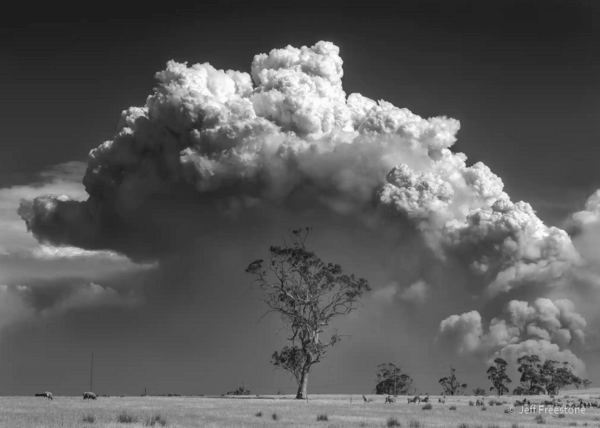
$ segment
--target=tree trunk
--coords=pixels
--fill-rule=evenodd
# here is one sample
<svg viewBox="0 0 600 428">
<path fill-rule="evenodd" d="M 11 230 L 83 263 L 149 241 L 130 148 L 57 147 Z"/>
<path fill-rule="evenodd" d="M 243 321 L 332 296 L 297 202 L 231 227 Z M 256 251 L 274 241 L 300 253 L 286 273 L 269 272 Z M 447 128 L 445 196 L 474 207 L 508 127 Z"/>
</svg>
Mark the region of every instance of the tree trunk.
<svg viewBox="0 0 600 428">
<path fill-rule="evenodd" d="M 304 370 L 302 374 L 301 379 L 297 393 L 296 399 L 306 399 L 307 397 L 308 374 L 308 370 Z"/>
</svg>

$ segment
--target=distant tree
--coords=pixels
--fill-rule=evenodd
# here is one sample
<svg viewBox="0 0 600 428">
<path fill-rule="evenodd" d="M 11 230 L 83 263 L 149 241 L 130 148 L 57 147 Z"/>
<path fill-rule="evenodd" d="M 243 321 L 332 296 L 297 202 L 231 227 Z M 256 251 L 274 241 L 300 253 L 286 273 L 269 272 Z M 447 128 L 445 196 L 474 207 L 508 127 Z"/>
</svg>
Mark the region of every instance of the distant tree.
<svg viewBox="0 0 600 428">
<path fill-rule="evenodd" d="M 474 395 L 478 396 L 482 396 L 486 395 L 486 392 L 484 388 L 477 387 L 472 390 Z"/>
<path fill-rule="evenodd" d="M 526 390 L 524 387 L 520 386 L 517 387 L 513 389 L 513 395 L 524 395 L 526 394 Z"/>
<path fill-rule="evenodd" d="M 465 391 L 467 387 L 466 383 L 462 384 L 457 380 L 454 368 L 450 368 L 450 376 L 442 378 L 439 381 L 444 391 L 444 394 L 449 395 L 460 395 Z"/>
<path fill-rule="evenodd" d="M 585 389 L 587 389 L 592 383 L 593 382 L 587 379 L 584 379 L 582 382 L 584 386 Z"/>
<path fill-rule="evenodd" d="M 271 246 L 268 255 L 268 261 L 256 260 L 247 267 L 246 272 L 254 276 L 253 285 L 258 285 L 264 293 L 263 301 L 271 308 L 264 315 L 273 312 L 279 313 L 284 323 L 284 327 L 291 331 L 291 346 L 286 346 L 279 352 L 273 353 L 271 362 L 276 368 L 283 369 L 291 373 L 298 383 L 297 399 L 307 398 L 308 375 L 312 366 L 320 361 L 325 356 L 327 348 L 340 341 L 341 337 L 336 332 L 327 343 L 321 342 L 319 336 L 335 317 L 348 314 L 358 309 L 360 298 L 371 289 L 366 279 L 344 274 L 340 265 L 324 262 L 313 252 L 306 249 L 305 243 L 311 228 L 294 230 L 290 234 L 290 243 L 285 242 L 283 247 Z"/>
<path fill-rule="evenodd" d="M 495 389 L 500 396 L 504 394 L 510 392 L 506 384 L 513 383 L 506 373 L 506 370 L 508 365 L 506 361 L 501 358 L 497 358 L 494 360 L 495 366 L 492 366 L 487 370 L 488 378 L 492 383 L 493 387 L 490 387 L 490 391 Z"/>
<path fill-rule="evenodd" d="M 233 391 L 227 392 L 226 396 L 227 395 L 250 395 L 250 391 L 243 386 L 242 386 L 237 389 Z"/>
<path fill-rule="evenodd" d="M 570 363 L 566 362 L 561 363 L 557 361 L 548 359 L 543 363 L 541 371 L 541 377 L 545 387 L 547 394 L 559 394 L 561 389 L 570 385 L 582 382 L 573 372 L 574 368 Z"/>
<path fill-rule="evenodd" d="M 377 366 L 378 370 L 376 373 L 377 379 L 377 384 L 374 391 L 376 394 L 397 395 L 403 395 L 412 394 L 416 391 L 413 385 L 413 379 L 408 374 L 402 373 L 400 368 L 390 363 L 385 364 L 381 364 Z"/>
<path fill-rule="evenodd" d="M 542 367 L 539 356 L 535 355 L 526 355 L 519 358 L 517 362 L 519 365 L 518 370 L 521 374 L 520 382 L 525 394 L 530 395 L 537 395 L 545 392 L 545 387 L 541 371 L 542 371 Z"/>
<path fill-rule="evenodd" d="M 576 378 L 573 383 L 573 384 L 577 390 L 578 388 L 579 390 L 580 385 L 581 387 L 582 381 L 580 378 Z"/>
</svg>

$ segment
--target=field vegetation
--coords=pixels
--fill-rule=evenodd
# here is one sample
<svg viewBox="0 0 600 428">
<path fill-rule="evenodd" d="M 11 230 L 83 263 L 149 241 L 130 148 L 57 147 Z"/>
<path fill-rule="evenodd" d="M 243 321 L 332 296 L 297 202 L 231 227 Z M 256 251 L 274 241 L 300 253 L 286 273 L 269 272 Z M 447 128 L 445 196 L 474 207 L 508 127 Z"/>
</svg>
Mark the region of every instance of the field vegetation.
<svg viewBox="0 0 600 428">
<path fill-rule="evenodd" d="M 546 413 L 519 414 L 521 407 L 515 407 L 515 413 L 506 413 L 510 405 L 525 396 L 485 397 L 486 406 L 490 400 L 503 402 L 481 411 L 479 407 L 469 406 L 469 402 L 477 398 L 472 396 L 448 396 L 444 404 L 438 403 L 439 396 L 430 396 L 432 405 L 430 410 L 423 410 L 423 406 L 418 404 L 408 404 L 405 396 L 398 396 L 395 403 L 385 403 L 383 395 L 367 395 L 373 402 L 364 402 L 362 395 L 311 395 L 308 400 L 298 400 L 292 395 L 265 396 L 189 397 L 100 397 L 96 400 L 83 400 L 79 397 L 67 397 L 55 396 L 53 401 L 32 397 L 0 397 L 0 428 L 70 428 L 93 427 L 103 428 L 161 426 L 176 428 L 257 427 L 325 427 L 329 428 L 394 426 L 428 428 L 442 427 L 489 428 L 538 427 L 542 425 L 549 427 L 581 426 L 600 427 L 600 409 L 592 408 L 562 417 Z M 575 399 L 594 400 L 600 398 L 600 388 L 565 392 Z M 526 396 L 532 403 L 541 403 L 549 396 Z"/>
</svg>

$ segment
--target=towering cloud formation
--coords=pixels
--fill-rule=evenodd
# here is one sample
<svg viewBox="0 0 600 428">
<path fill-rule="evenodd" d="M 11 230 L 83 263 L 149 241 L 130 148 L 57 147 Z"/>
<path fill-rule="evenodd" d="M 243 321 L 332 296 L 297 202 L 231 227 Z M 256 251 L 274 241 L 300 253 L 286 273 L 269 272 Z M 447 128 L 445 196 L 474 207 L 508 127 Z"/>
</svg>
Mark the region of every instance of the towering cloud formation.
<svg viewBox="0 0 600 428">
<path fill-rule="evenodd" d="M 155 260 L 172 251 L 186 252 L 188 242 L 201 242 L 204 234 L 218 226 L 226 213 L 248 221 L 263 207 L 274 207 L 285 212 L 321 208 L 362 219 L 385 218 L 385 222 L 370 222 L 380 227 L 413 228 L 420 231 L 432 250 L 443 260 L 466 264 L 480 283 L 479 293 L 493 297 L 530 283 L 554 285 L 581 261 L 568 235 L 562 230 L 544 225 L 527 202 L 513 203 L 503 189 L 503 181 L 481 162 L 468 167 L 465 154 L 451 152 L 460 125 L 457 120 L 444 117 L 424 118 L 384 101 L 377 102 L 358 94 L 346 95 L 342 87 L 343 69 L 338 47 L 327 41 L 311 47 L 277 49 L 255 56 L 250 73 L 218 70 L 207 63 L 190 66 L 170 61 L 164 71 L 155 74 L 160 83 L 143 107 L 132 107 L 122 113 L 116 137 L 91 151 L 83 183 L 90 198 L 81 202 L 65 196 L 42 196 L 22 205 L 18 211 L 37 240 L 54 245 L 116 251 L 136 260 Z M 445 320 L 443 331 L 464 331 L 461 349 L 476 349 L 493 333 L 483 334 L 478 311 Z M 407 302 L 424 302 L 437 284 L 417 283 L 398 295 Z M 568 329 L 549 330 L 543 323 L 547 335 L 538 339 L 565 343 Z M 511 325 L 510 344 L 523 336 L 520 324 Z"/>
<path fill-rule="evenodd" d="M 486 333 L 480 315 L 477 311 L 451 316 L 442 321 L 440 325 L 440 338 L 456 348 L 459 353 L 479 353 L 486 355 L 500 356 L 514 362 L 523 355 L 537 354 L 543 359 L 551 359 L 571 362 L 579 374 L 585 373 L 585 364 L 566 347 L 570 345 L 583 345 L 585 340 L 584 330 L 587 324 L 585 319 L 579 314 L 575 312 L 573 303 L 567 299 L 553 301 L 539 297 L 532 306 L 523 301 L 513 300 L 506 306 L 503 317 L 493 318 Z"/>
</svg>

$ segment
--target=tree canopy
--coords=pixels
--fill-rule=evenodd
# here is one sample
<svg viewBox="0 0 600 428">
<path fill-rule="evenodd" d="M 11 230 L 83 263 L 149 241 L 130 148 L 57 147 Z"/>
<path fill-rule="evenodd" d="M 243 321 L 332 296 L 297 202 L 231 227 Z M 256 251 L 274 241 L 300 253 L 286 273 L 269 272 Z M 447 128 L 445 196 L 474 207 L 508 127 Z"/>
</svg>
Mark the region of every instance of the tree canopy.
<svg viewBox="0 0 600 428">
<path fill-rule="evenodd" d="M 387 363 L 385 364 L 381 364 L 377 366 L 378 370 L 376 373 L 377 379 L 377 384 L 374 391 L 376 394 L 397 395 L 405 395 L 415 393 L 415 388 L 413 385 L 413 380 L 407 373 L 402 373 L 400 368 L 391 363 Z"/>
<path fill-rule="evenodd" d="M 457 379 L 456 375 L 456 371 L 453 367 L 450 370 L 450 376 L 446 377 L 440 379 L 439 382 L 442 386 L 445 395 L 460 395 L 465 391 L 467 387 L 466 383 L 461 384 Z"/>
<path fill-rule="evenodd" d="M 508 364 L 506 361 L 501 358 L 497 358 L 494 360 L 495 366 L 492 366 L 487 370 L 488 378 L 492 383 L 493 386 L 490 389 L 490 391 L 495 389 L 498 395 L 502 395 L 509 392 L 507 385 L 508 384 L 513 382 L 506 373 L 506 371 Z"/>
</svg>

